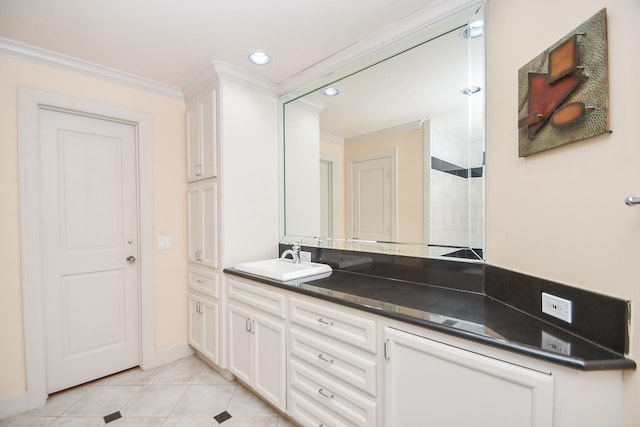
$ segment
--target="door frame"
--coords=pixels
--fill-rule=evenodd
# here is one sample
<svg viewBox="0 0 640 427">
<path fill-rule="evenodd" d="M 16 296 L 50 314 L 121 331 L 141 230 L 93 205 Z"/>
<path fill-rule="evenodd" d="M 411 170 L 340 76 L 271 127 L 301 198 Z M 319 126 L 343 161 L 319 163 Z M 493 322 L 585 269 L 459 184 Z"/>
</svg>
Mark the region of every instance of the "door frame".
<svg viewBox="0 0 640 427">
<path fill-rule="evenodd" d="M 321 236 L 319 237 L 331 238 L 335 237 L 336 224 L 338 223 L 336 203 L 337 187 L 335 170 L 337 162 L 337 157 L 329 154 L 321 153 L 320 156 L 320 163 L 327 163 L 329 170 L 328 190 L 329 196 L 328 214 L 329 218 L 328 231 L 328 236 Z"/>
<path fill-rule="evenodd" d="M 153 367 L 155 352 L 155 309 L 153 216 L 154 212 L 152 114 L 118 107 L 92 100 L 73 97 L 26 87 L 18 86 L 18 127 L 20 200 L 23 320 L 24 324 L 24 347 L 28 408 L 32 409 L 44 405 L 47 399 L 46 355 L 44 313 L 44 294 L 43 290 L 41 241 L 42 241 L 39 173 L 40 169 L 39 130 L 39 115 L 41 109 L 50 109 L 130 124 L 135 127 L 137 147 L 139 256 L 144 262 L 139 263 L 139 280 L 140 306 L 139 317 L 140 367 Z"/>
</svg>

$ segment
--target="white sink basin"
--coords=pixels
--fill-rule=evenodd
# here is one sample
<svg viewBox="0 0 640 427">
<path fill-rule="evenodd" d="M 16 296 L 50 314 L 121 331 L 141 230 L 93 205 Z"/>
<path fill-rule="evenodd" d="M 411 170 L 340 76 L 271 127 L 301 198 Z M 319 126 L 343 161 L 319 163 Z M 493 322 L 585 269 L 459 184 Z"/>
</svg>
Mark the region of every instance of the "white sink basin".
<svg viewBox="0 0 640 427">
<path fill-rule="evenodd" d="M 296 264 L 290 259 L 276 258 L 278 259 L 272 259 L 236 264 L 235 269 L 242 272 L 248 273 L 283 282 L 298 281 L 301 279 L 313 280 L 329 276 L 333 269 L 329 265 L 310 262 L 303 262 Z"/>
</svg>

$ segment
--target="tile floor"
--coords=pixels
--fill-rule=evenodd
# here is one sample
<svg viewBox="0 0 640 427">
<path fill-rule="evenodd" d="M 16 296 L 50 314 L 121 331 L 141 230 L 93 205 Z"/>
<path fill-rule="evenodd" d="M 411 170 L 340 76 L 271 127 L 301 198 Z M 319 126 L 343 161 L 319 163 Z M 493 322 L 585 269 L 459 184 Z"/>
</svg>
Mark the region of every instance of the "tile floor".
<svg viewBox="0 0 640 427">
<path fill-rule="evenodd" d="M 95 426 L 126 427 L 205 427 L 222 425 L 226 427 L 294 427 L 295 425 L 237 382 L 227 380 L 194 355 L 146 372 L 136 368 L 51 395 L 45 406 L 13 418 L 0 421 L 0 427 L 91 427 Z"/>
</svg>

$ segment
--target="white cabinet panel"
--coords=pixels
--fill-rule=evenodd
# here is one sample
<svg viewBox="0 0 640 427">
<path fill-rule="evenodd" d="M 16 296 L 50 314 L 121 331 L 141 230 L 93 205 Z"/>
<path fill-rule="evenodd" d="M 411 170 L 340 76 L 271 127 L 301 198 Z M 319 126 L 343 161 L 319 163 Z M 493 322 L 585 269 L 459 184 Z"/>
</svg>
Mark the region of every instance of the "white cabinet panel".
<svg viewBox="0 0 640 427">
<path fill-rule="evenodd" d="M 268 290 L 256 284 L 243 280 L 228 277 L 228 292 L 229 302 L 227 306 L 229 327 L 228 346 L 228 369 L 257 392 L 265 399 L 282 411 L 286 411 L 286 325 L 284 319 L 284 307 L 285 295 L 280 292 Z M 272 314 L 282 313 L 281 317 Z"/>
<path fill-rule="evenodd" d="M 460 427 L 545 427 L 553 425 L 553 376 L 465 350 L 392 328 L 386 327 L 384 331 L 386 363 L 385 370 L 385 424 L 390 426 L 413 425 L 418 421 L 424 425 L 450 425 Z"/>
<path fill-rule="evenodd" d="M 188 283 L 189 287 L 200 292 L 215 298 L 219 298 L 220 294 L 219 287 L 219 275 L 207 270 L 193 267 L 190 267 L 188 274 Z"/>
<path fill-rule="evenodd" d="M 217 176 L 216 99 L 215 92 L 209 91 L 190 101 L 187 110 L 186 116 L 187 138 L 187 181 L 190 182 Z"/>
<path fill-rule="evenodd" d="M 293 388 L 303 393 L 325 411 L 332 414 L 336 418 L 341 418 L 345 420 L 347 425 L 362 426 L 377 426 L 377 418 L 376 403 L 370 399 L 365 398 L 360 394 L 352 391 L 330 378 L 318 372 L 314 369 L 296 360 L 290 360 L 290 383 Z"/>
<path fill-rule="evenodd" d="M 252 379 L 253 339 L 251 332 L 252 327 L 251 320 L 251 313 L 248 309 L 232 304 L 228 304 L 227 308 L 228 316 L 228 328 L 229 332 L 228 339 L 228 353 L 229 357 L 228 364 L 228 369 L 244 382 L 250 384 Z"/>
<path fill-rule="evenodd" d="M 190 293 L 189 296 L 189 344 L 213 362 L 218 364 L 219 360 L 219 313 L 218 304 L 216 301 Z"/>
<path fill-rule="evenodd" d="M 376 353 L 376 322 L 372 319 L 354 315 L 345 310 L 338 309 L 339 306 L 318 301 L 312 301 L 291 297 L 290 302 L 290 321 L 356 347 L 366 350 L 372 353 Z"/>
<path fill-rule="evenodd" d="M 300 328 L 294 326 L 289 329 L 289 351 L 292 356 L 304 361 L 320 371 L 338 378 L 359 389 L 368 393 L 372 396 L 376 396 L 377 390 L 376 364 L 374 360 L 362 356 L 352 349 L 331 341 L 325 337 L 319 336 Z"/>
<path fill-rule="evenodd" d="M 189 185 L 187 195 L 188 217 L 188 260 L 212 268 L 218 268 L 218 262 L 217 195 L 217 182 L 210 180 L 201 182 L 195 183 Z"/>
</svg>

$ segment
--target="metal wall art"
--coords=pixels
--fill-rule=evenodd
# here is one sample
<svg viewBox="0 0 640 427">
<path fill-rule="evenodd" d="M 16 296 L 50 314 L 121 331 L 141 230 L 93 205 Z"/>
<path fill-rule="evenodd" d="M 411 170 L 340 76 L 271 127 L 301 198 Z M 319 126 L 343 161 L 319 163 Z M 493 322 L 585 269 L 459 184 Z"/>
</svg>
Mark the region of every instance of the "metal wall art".
<svg viewBox="0 0 640 427">
<path fill-rule="evenodd" d="M 518 107 L 519 121 L 519 156 L 522 157 L 601 134 L 610 132 L 608 120 L 608 79 L 606 9 L 602 10 L 519 69 L 519 103 Z"/>
</svg>

